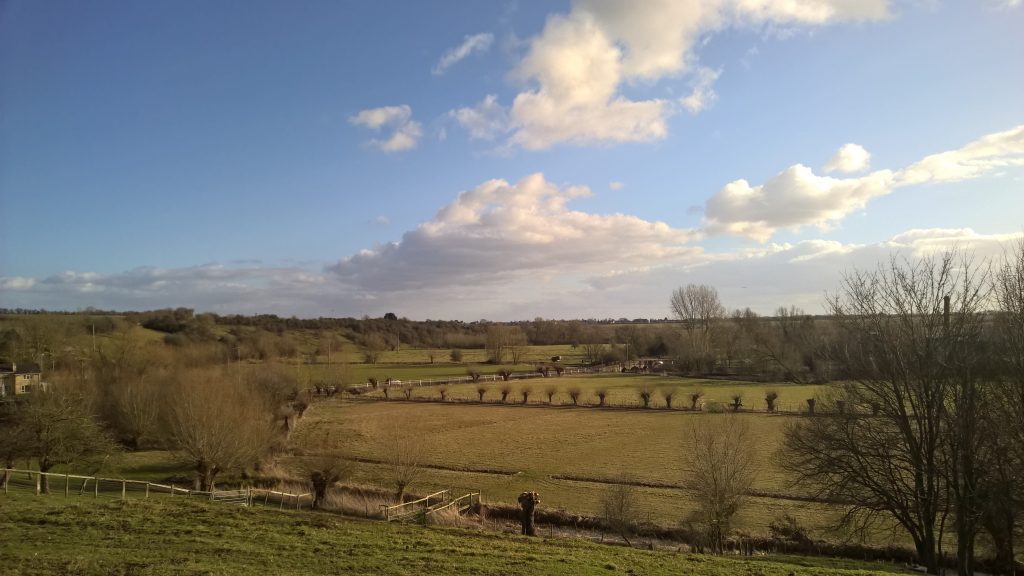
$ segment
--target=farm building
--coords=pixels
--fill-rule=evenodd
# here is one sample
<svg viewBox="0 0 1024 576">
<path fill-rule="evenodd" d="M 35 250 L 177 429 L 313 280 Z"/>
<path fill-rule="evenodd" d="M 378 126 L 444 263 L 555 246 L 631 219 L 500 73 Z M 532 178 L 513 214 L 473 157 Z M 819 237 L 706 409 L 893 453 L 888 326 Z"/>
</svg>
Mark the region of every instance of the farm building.
<svg viewBox="0 0 1024 576">
<path fill-rule="evenodd" d="M 36 365 L 20 365 L 12 363 L 10 364 L 0 364 L 0 397 L 9 396 L 14 396 L 29 393 L 37 389 L 45 389 L 45 384 L 41 379 L 41 373 Z"/>
</svg>

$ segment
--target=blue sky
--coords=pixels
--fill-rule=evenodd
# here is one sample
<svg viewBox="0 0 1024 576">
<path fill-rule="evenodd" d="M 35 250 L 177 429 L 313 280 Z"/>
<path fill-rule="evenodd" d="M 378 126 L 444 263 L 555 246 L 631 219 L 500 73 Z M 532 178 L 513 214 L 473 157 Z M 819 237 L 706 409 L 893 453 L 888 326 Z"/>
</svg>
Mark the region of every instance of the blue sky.
<svg viewBox="0 0 1024 576">
<path fill-rule="evenodd" d="M 750 306 L 762 312 L 793 303 L 815 312 L 846 269 L 871 266 L 894 252 L 915 256 L 957 244 L 991 256 L 1024 231 L 1024 38 L 1024 6 L 1020 1 L 748 0 L 617 2 L 316 2 L 42 3 L 13 0 L 0 4 L 0 306 L 68 309 L 185 306 L 220 312 L 374 316 L 390 311 L 413 318 L 665 317 L 671 288 L 694 281 L 714 284 L 728 307 Z"/>
</svg>

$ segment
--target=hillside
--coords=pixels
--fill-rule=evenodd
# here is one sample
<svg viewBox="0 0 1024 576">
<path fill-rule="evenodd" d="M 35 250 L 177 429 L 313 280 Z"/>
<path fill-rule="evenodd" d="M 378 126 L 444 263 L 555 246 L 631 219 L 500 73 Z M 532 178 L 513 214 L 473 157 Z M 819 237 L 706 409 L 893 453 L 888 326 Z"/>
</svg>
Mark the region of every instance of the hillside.
<svg viewBox="0 0 1024 576">
<path fill-rule="evenodd" d="M 136 574 L 142 575 L 355 574 L 477 574 L 634 574 L 757 575 L 886 574 L 886 566 L 815 558 L 777 557 L 746 560 L 672 552 L 637 550 L 562 539 L 530 539 L 516 535 L 400 525 L 345 519 L 333 515 L 243 508 L 195 501 L 137 501 L 119 502 L 42 498 L 14 493 L 0 497 L 0 528 L 4 544 L 0 548 L 0 565 L 5 575 L 75 574 L 80 575 Z"/>
</svg>

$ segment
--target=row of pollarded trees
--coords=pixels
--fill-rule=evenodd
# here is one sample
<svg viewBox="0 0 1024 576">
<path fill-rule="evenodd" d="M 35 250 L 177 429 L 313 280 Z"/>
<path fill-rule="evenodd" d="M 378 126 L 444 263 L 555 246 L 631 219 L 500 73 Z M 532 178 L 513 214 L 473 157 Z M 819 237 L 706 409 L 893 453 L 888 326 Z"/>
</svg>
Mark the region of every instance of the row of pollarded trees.
<svg viewBox="0 0 1024 576">
<path fill-rule="evenodd" d="M 802 484 L 830 499 L 852 503 L 844 519 L 849 526 L 863 530 L 896 523 L 914 540 L 920 562 L 933 574 L 939 570 L 947 530 L 954 535 L 959 574 L 974 573 L 976 539 L 984 532 L 990 540 L 997 569 L 1009 574 L 1015 567 L 1014 542 L 1020 539 L 1024 501 L 1024 245 L 1020 243 L 998 263 L 976 262 L 962 252 L 950 252 L 913 261 L 896 260 L 872 272 L 856 271 L 846 275 L 840 293 L 829 302 L 841 343 L 844 362 L 855 378 L 841 387 L 839 399 L 849 407 L 869 407 L 875 416 L 802 419 L 786 432 L 786 463 Z"/>
</svg>

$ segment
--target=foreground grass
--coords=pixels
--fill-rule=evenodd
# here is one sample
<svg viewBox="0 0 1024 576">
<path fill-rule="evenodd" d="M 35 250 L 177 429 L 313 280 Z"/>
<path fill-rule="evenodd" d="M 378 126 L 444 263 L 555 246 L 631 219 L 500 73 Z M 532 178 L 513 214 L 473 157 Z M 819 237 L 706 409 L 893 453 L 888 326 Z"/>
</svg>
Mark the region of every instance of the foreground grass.
<svg viewBox="0 0 1024 576">
<path fill-rule="evenodd" d="M 4 535 L 0 553 L 1 572 L 12 576 L 61 574 L 88 575 L 129 574 L 145 575 L 342 574 L 474 574 L 639 574 L 652 575 L 685 573 L 701 576 L 733 574 L 765 575 L 810 575 L 885 574 L 896 569 L 886 565 L 827 559 L 780 556 L 743 559 L 603 546 L 576 540 L 528 538 L 501 533 L 397 525 L 344 519 L 323 514 L 252 509 L 185 500 L 110 502 L 39 497 L 14 493 L 0 497 L 0 532 Z"/>
</svg>

